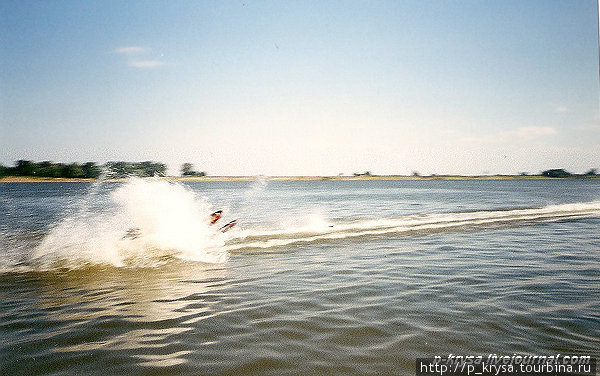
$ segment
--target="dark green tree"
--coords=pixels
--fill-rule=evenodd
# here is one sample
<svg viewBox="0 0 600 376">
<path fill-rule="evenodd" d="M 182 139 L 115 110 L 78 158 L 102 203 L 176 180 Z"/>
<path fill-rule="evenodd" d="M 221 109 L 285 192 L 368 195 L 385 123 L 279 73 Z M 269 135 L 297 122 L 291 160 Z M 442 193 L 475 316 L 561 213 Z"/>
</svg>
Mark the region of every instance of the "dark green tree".
<svg viewBox="0 0 600 376">
<path fill-rule="evenodd" d="M 53 177 L 54 175 L 54 164 L 50 161 L 44 161 L 42 162 L 36 163 L 36 172 L 38 176 L 47 177 Z"/>
<path fill-rule="evenodd" d="M 181 175 L 184 176 L 190 176 L 194 175 L 193 164 L 189 163 L 183 163 L 181 166 Z"/>
<path fill-rule="evenodd" d="M 181 175 L 184 176 L 206 176 L 206 172 L 198 172 L 194 170 L 193 164 L 189 163 L 185 163 L 181 165 Z"/>
<path fill-rule="evenodd" d="M 541 173 L 542 176 L 545 176 L 555 178 L 564 178 L 572 176 L 572 174 L 568 172 L 563 169 L 549 169 L 551 170 L 546 170 Z"/>
<path fill-rule="evenodd" d="M 79 164 L 75 163 L 70 163 L 72 164 L 66 164 L 62 166 L 62 170 L 61 177 L 68 178 L 80 178 L 84 176 L 84 174 L 83 170 Z"/>
<path fill-rule="evenodd" d="M 14 169 L 14 171 L 15 175 L 20 176 L 34 176 L 35 174 L 35 164 L 28 160 L 18 160 Z"/>
<path fill-rule="evenodd" d="M 82 167 L 83 173 L 83 177 L 88 178 L 99 178 L 102 172 L 101 167 L 97 166 L 95 162 L 86 162 Z"/>
<path fill-rule="evenodd" d="M 138 171 L 138 176 L 147 177 L 160 176 L 164 176 L 166 171 L 166 165 L 162 163 L 155 162 L 149 161 L 145 161 L 135 165 L 135 170 Z"/>
</svg>

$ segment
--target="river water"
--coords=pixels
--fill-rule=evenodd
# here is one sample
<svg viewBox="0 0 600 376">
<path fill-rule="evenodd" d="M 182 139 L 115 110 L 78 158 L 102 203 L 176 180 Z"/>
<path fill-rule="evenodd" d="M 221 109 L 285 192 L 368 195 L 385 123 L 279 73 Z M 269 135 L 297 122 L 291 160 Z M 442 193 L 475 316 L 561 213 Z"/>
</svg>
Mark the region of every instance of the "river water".
<svg viewBox="0 0 600 376">
<path fill-rule="evenodd" d="M 442 355 L 576 354 L 598 356 L 600 349 L 600 180 L 271 181 L 170 183 L 165 181 L 132 179 L 125 182 L 71 183 L 0 183 L 0 353 L 1 375 L 126 375 L 413 375 L 416 358 Z M 225 216 L 213 227 L 207 222 L 211 211 L 222 209 Z M 239 224 L 223 234 L 217 227 L 237 218 Z"/>
</svg>

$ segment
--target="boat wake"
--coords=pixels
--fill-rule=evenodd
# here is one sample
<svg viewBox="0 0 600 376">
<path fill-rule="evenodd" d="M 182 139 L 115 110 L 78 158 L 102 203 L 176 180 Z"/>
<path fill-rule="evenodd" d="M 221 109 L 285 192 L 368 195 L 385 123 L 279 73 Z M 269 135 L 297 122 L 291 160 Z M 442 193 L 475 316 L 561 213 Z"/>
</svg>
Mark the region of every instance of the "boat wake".
<svg viewBox="0 0 600 376">
<path fill-rule="evenodd" d="M 426 233 L 464 228 L 477 228 L 504 225 L 517 225 L 531 222 L 568 220 L 600 217 L 600 201 L 554 205 L 538 208 L 446 213 L 409 215 L 393 218 L 369 219 L 353 219 L 340 221 L 335 223 L 323 221 L 318 225 L 284 229 L 273 231 L 248 230 L 238 233 L 238 238 L 226 244 L 224 248 L 229 252 L 252 248 L 270 248 L 284 246 L 297 243 L 307 243 L 331 240 L 375 236 L 393 235 L 416 232 L 422 232 Z"/>
</svg>

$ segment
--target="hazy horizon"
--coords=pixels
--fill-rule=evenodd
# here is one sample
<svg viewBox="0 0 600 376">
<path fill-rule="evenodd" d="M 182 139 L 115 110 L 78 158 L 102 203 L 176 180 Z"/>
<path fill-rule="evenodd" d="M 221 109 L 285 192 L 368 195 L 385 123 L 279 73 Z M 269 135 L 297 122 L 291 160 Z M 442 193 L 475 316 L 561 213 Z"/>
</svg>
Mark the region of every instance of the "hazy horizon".
<svg viewBox="0 0 600 376">
<path fill-rule="evenodd" d="M 195 1 L 162 2 L 56 1 L 0 2 L 0 164 L 11 167 L 17 159 L 60 162 L 157 161 L 169 165 L 168 175 L 178 175 L 181 163 L 188 162 L 211 175 L 348 175 L 370 171 L 377 175 L 444 174 L 463 175 L 536 173 L 556 167 L 578 174 L 600 167 L 600 127 L 598 61 L 598 1 L 472 1 L 362 2 L 358 1 L 296 2 L 256 1 L 199 2 Z"/>
</svg>

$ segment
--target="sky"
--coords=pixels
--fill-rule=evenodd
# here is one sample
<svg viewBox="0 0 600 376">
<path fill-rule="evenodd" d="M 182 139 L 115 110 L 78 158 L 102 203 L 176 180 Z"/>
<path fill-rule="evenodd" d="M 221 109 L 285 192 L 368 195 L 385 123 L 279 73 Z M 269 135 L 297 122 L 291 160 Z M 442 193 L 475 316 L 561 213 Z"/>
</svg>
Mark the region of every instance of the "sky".
<svg viewBox="0 0 600 376">
<path fill-rule="evenodd" d="M 158 161 L 168 164 L 170 175 L 178 175 L 181 163 L 188 162 L 210 175 L 335 175 L 369 171 L 375 174 L 460 174 L 464 175 L 536 173 L 556 167 L 580 174 L 600 166 L 600 92 L 598 59 L 598 13 L 596 0 L 507 0 L 301 1 L 297 0 L 261 1 L 40 1 L 0 1 L 0 164 L 11 166 L 18 159 L 61 162 Z"/>
</svg>

